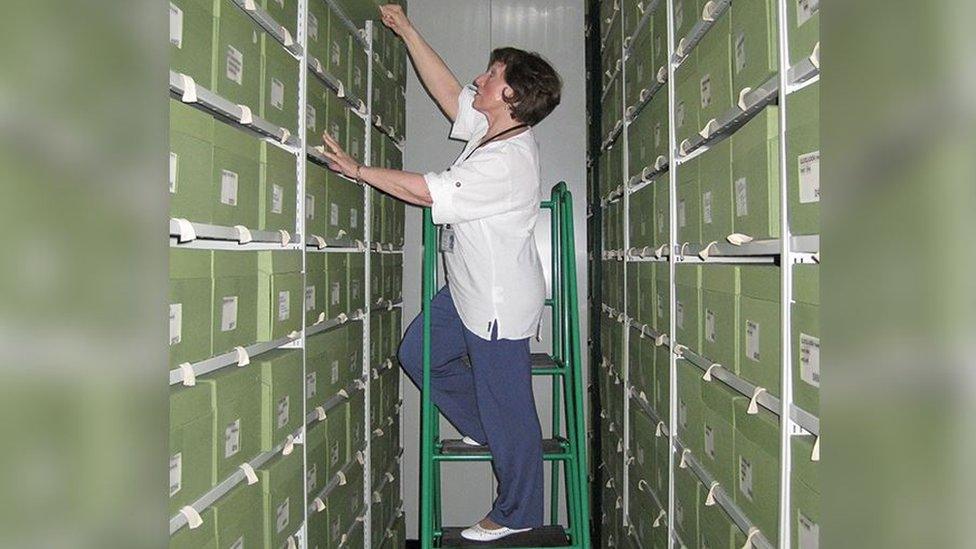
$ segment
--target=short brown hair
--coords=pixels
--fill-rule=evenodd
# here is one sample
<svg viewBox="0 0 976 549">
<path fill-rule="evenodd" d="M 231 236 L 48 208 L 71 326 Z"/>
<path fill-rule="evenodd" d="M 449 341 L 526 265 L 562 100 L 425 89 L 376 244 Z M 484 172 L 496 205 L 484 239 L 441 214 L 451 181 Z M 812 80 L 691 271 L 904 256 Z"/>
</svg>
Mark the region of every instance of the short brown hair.
<svg viewBox="0 0 976 549">
<path fill-rule="evenodd" d="M 497 61 L 505 66 L 505 80 L 514 93 L 511 97 L 505 98 L 513 117 L 524 124 L 535 125 L 549 115 L 560 102 L 562 83 L 561 78 L 552 66 L 537 53 L 510 47 L 504 47 L 493 50 L 490 57 L 489 67 Z"/>
</svg>

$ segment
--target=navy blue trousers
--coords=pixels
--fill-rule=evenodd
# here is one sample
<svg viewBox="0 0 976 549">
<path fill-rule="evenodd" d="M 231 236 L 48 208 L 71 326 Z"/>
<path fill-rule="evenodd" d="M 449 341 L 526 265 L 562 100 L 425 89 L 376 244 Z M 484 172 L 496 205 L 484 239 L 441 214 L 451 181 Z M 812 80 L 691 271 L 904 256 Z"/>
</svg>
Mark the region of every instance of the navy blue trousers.
<svg viewBox="0 0 976 549">
<path fill-rule="evenodd" d="M 431 335 L 431 398 L 441 412 L 462 434 L 490 447 L 493 469 L 498 482 L 497 496 L 488 517 L 499 525 L 511 528 L 533 528 L 543 525 L 544 490 L 541 429 L 533 396 L 529 339 L 511 340 L 497 338 L 497 322 L 490 340 L 486 340 L 466 329 L 459 316 L 450 293 L 449 285 L 445 285 L 432 300 Z M 413 319 L 406 331 L 398 353 L 401 366 L 417 387 L 422 387 L 423 313 Z M 470 367 L 462 359 L 466 354 L 469 359 Z"/>
</svg>

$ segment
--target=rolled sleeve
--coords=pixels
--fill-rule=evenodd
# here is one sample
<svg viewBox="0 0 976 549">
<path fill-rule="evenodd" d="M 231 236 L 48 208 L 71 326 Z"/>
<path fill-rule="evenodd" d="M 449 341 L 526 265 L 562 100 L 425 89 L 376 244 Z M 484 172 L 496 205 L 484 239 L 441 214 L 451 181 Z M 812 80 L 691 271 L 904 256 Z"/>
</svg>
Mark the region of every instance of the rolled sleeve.
<svg viewBox="0 0 976 549">
<path fill-rule="evenodd" d="M 432 201 L 431 211 L 434 224 L 457 223 L 476 220 L 507 212 L 511 209 L 512 197 L 510 171 L 503 145 L 494 150 L 481 151 L 469 159 L 442 172 L 430 172 L 424 175 Z"/>
<path fill-rule="evenodd" d="M 451 130 L 450 137 L 456 139 L 467 141 L 473 138 L 478 131 L 487 127 L 487 119 L 485 115 L 474 109 L 473 104 L 475 94 L 475 90 L 473 86 L 469 85 L 462 88 L 458 97 L 458 107 L 456 116 Z"/>
</svg>

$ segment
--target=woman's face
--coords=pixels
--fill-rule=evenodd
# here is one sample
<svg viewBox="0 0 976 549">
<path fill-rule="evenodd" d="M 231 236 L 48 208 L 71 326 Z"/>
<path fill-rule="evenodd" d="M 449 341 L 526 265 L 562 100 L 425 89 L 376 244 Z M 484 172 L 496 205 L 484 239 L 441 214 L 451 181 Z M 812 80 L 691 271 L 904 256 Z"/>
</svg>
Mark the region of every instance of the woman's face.
<svg viewBox="0 0 976 549">
<path fill-rule="evenodd" d="M 474 83 L 478 89 L 474 99 L 473 107 L 480 112 L 486 113 L 503 109 L 508 110 L 508 104 L 504 102 L 504 97 L 512 95 L 512 91 L 504 79 L 505 67 L 501 62 L 494 62 L 487 71 L 476 78 Z"/>
</svg>

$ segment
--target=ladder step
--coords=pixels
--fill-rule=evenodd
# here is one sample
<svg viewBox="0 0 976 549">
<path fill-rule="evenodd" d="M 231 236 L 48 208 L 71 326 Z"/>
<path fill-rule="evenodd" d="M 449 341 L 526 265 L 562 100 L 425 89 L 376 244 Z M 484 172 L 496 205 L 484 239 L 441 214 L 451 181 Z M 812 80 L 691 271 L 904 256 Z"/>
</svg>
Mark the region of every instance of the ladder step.
<svg viewBox="0 0 976 549">
<path fill-rule="evenodd" d="M 552 356 L 547 353 L 531 353 L 531 364 L 533 368 L 544 368 L 555 367 L 556 363 Z"/>
<path fill-rule="evenodd" d="M 465 528 L 455 527 L 444 528 L 440 547 L 481 547 L 514 548 L 561 547 L 570 547 L 571 543 L 562 526 L 554 525 L 548 525 L 525 532 L 514 534 L 492 542 L 477 542 L 463 539 L 460 532 Z"/>
<path fill-rule="evenodd" d="M 471 446 L 459 439 L 443 439 L 440 450 L 435 449 L 435 459 L 442 461 L 478 461 L 491 459 L 490 449 L 486 446 Z M 543 449 L 544 459 L 555 460 L 564 460 L 570 457 L 569 452 L 563 447 L 568 443 L 564 438 L 543 439 Z"/>
</svg>

